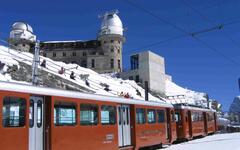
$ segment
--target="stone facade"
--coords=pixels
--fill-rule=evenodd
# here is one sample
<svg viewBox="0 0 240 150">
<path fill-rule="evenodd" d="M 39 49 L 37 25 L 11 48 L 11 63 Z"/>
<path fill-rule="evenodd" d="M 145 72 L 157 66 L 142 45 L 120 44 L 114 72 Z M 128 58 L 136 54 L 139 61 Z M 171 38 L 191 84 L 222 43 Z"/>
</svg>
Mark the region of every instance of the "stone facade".
<svg viewBox="0 0 240 150">
<path fill-rule="evenodd" d="M 83 67 L 92 69 L 93 70 L 99 73 L 104 73 L 121 72 L 122 70 L 122 44 L 124 40 L 123 36 L 115 34 L 116 35 L 112 34 L 113 35 L 105 35 L 99 36 L 97 40 L 83 41 L 59 41 L 41 42 L 41 50 L 43 51 L 43 55 L 47 57 L 57 61 L 61 61 L 67 63 L 75 63 Z"/>
</svg>

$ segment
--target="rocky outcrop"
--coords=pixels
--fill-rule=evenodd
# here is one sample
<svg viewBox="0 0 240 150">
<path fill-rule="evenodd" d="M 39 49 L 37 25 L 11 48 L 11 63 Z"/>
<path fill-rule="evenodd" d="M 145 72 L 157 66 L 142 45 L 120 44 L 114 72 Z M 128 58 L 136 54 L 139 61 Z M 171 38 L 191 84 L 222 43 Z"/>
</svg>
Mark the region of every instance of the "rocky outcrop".
<svg viewBox="0 0 240 150">
<path fill-rule="evenodd" d="M 60 77 L 54 74 L 52 74 L 46 71 L 43 70 L 45 69 L 39 69 L 39 74 L 41 77 L 39 81 L 39 85 L 47 87 L 63 89 L 70 90 L 85 92 L 90 93 L 95 93 L 95 92 L 88 89 L 75 83 Z M 8 68 L 7 73 L 9 73 L 11 75 L 12 79 L 18 81 L 22 81 L 31 83 L 32 81 L 32 66 L 29 65 L 22 62 L 19 62 L 19 67 L 15 65 L 12 66 Z"/>
</svg>

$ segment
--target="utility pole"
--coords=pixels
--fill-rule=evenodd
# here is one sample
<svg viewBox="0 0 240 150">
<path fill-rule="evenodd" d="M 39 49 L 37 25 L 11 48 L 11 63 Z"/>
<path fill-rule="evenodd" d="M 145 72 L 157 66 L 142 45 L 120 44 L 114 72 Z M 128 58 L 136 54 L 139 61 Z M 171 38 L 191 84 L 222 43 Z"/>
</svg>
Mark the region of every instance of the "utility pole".
<svg viewBox="0 0 240 150">
<path fill-rule="evenodd" d="M 39 53 L 40 46 L 39 46 L 40 44 L 38 43 L 40 43 L 38 39 L 35 44 L 35 49 L 33 62 L 32 67 L 32 84 L 36 86 L 37 86 L 38 82 L 38 67 L 40 62 Z"/>
<path fill-rule="evenodd" d="M 148 81 L 146 81 L 144 82 L 145 92 L 145 101 L 148 101 L 149 99 L 148 94 L 149 90 Z"/>
</svg>

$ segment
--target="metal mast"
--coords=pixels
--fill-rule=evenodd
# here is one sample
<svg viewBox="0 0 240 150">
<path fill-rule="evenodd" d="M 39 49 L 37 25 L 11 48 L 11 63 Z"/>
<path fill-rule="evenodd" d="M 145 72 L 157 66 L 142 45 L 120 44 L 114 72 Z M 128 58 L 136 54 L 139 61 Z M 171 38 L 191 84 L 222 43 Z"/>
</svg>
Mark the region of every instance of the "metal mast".
<svg viewBox="0 0 240 150">
<path fill-rule="evenodd" d="M 38 68 L 40 60 L 39 55 L 39 44 L 40 46 L 39 41 L 38 39 L 35 44 L 35 50 L 33 62 L 32 67 L 32 84 L 36 86 L 37 86 L 38 82 Z"/>
</svg>

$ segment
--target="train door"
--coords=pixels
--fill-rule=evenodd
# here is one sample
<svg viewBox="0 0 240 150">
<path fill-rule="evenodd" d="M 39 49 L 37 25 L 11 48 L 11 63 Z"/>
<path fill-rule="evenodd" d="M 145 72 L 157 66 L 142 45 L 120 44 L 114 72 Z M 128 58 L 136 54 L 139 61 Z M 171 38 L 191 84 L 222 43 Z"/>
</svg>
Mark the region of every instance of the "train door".
<svg viewBox="0 0 240 150">
<path fill-rule="evenodd" d="M 192 122 L 191 111 L 189 111 L 187 112 L 188 120 L 188 127 L 189 131 L 188 134 L 189 132 L 189 137 L 190 137 L 194 136 L 192 134 Z"/>
<path fill-rule="evenodd" d="M 207 136 L 208 132 L 208 120 L 209 114 L 208 116 L 206 112 L 203 112 L 203 116 L 204 128 L 204 132 Z"/>
<path fill-rule="evenodd" d="M 166 119 L 167 117 L 167 122 L 166 135 L 167 140 L 170 141 L 171 139 L 171 113 L 169 107 L 166 112 L 167 112 L 166 115 L 167 116 Z"/>
<path fill-rule="evenodd" d="M 214 115 L 214 128 L 215 126 L 214 132 L 216 132 L 218 130 L 217 125 L 217 119 L 215 111 L 213 115 Z"/>
<path fill-rule="evenodd" d="M 29 117 L 30 124 L 29 127 L 29 150 L 43 150 L 43 97 L 31 96 L 30 100 Z"/>
<path fill-rule="evenodd" d="M 130 106 L 128 105 L 119 105 L 118 108 L 118 112 L 117 110 L 118 116 L 118 137 L 119 147 L 127 146 L 131 145 L 131 138 L 130 121 Z"/>
</svg>

